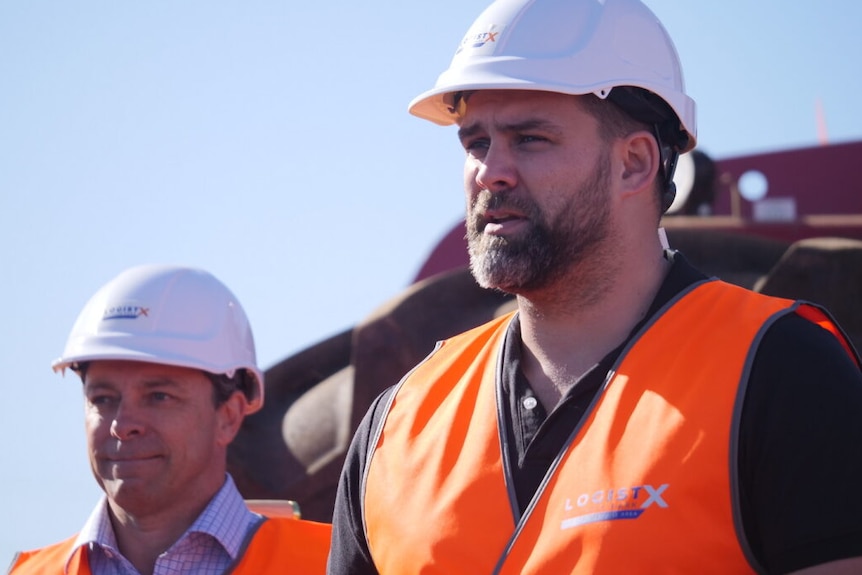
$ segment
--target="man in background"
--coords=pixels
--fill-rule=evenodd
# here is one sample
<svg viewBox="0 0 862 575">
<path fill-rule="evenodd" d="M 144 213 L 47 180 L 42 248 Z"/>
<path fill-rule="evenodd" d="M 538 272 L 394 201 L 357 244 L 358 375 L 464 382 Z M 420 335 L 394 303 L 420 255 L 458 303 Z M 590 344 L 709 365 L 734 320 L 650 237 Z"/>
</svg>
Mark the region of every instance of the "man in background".
<svg viewBox="0 0 862 575">
<path fill-rule="evenodd" d="M 250 511 L 226 470 L 226 451 L 245 417 L 262 407 L 264 397 L 263 374 L 257 365 L 252 330 L 238 299 L 217 278 L 202 270 L 176 266 L 150 265 L 130 268 L 106 284 L 87 303 L 75 323 L 62 356 L 53 363 L 54 371 L 74 370 L 83 382 L 87 446 L 93 474 L 105 494 L 77 535 L 61 543 L 17 555 L 9 572 L 15 575 L 55 573 L 106 575 L 121 574 L 156 575 L 246 573 L 324 573 L 330 526 L 287 517 L 266 517 Z"/>
</svg>

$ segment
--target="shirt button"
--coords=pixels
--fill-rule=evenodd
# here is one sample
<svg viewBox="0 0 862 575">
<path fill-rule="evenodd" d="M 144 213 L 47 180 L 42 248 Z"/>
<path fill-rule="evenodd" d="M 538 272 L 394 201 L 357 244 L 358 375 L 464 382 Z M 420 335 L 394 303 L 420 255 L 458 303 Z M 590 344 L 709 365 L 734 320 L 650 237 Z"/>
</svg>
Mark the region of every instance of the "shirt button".
<svg viewBox="0 0 862 575">
<path fill-rule="evenodd" d="M 528 397 L 523 400 L 523 405 L 525 409 L 530 410 L 534 409 L 536 407 L 538 403 L 536 398 L 534 397 Z"/>
</svg>

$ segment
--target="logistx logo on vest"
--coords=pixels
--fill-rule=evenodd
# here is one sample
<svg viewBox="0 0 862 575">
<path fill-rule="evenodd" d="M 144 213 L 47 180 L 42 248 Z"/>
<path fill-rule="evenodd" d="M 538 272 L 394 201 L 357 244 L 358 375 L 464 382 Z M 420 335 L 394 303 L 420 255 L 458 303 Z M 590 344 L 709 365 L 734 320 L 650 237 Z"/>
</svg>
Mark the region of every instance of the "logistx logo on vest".
<svg viewBox="0 0 862 575">
<path fill-rule="evenodd" d="M 636 519 L 648 508 L 655 504 L 662 509 L 669 506 L 662 496 L 670 484 L 663 484 L 656 488 L 650 485 L 646 485 L 615 489 L 600 490 L 590 493 L 583 493 L 575 499 L 567 498 L 564 504 L 566 518 L 561 523 L 561 530 L 595 522 L 625 519 Z"/>
</svg>

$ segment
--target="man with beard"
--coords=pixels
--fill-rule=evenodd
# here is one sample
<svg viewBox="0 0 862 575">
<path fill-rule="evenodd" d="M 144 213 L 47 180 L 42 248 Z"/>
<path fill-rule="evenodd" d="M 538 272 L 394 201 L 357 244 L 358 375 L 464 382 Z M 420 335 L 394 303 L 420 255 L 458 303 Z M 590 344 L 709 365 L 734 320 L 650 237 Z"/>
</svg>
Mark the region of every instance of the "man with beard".
<svg viewBox="0 0 862 575">
<path fill-rule="evenodd" d="M 862 573 L 862 500 L 852 495 L 862 478 L 862 383 L 858 355 L 827 313 L 816 305 L 763 296 L 702 275 L 666 245 L 658 225 L 674 194 L 672 178 L 677 157 L 696 146 L 694 103 L 685 92 L 676 51 L 661 24 L 639 0 L 497 0 L 474 22 L 436 86 L 410 103 L 411 113 L 442 125 L 455 124 L 466 155 L 467 234 L 472 272 L 480 285 L 516 294 L 517 311 L 438 344 L 432 354 L 374 402 L 354 437 L 338 488 L 328 569 L 329 574 L 498 573 Z"/>
<path fill-rule="evenodd" d="M 201 575 L 324 572 L 330 534 L 329 526 L 288 516 L 266 517 L 249 509 L 226 470 L 227 448 L 246 416 L 263 405 L 263 374 L 257 365 L 252 331 L 240 303 L 224 284 L 204 270 L 175 266 L 149 265 L 127 269 L 104 286 L 89 300 L 75 323 L 62 356 L 52 364 L 56 372 L 71 368 L 83 381 L 86 441 L 93 474 L 105 494 L 78 535 L 43 549 L 21 553 L 14 559 L 9 573 L 16 575 L 56 574 L 81 575 Z"/>
</svg>

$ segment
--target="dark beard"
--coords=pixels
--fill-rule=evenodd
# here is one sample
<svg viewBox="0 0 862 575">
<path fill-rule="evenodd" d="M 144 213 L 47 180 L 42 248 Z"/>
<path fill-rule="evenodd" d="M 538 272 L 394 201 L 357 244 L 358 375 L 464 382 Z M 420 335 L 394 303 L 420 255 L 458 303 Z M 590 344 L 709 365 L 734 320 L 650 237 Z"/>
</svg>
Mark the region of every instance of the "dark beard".
<svg viewBox="0 0 862 575">
<path fill-rule="evenodd" d="M 589 259 L 594 247 L 600 244 L 609 234 L 609 204 L 607 196 L 609 169 L 608 157 L 604 156 L 582 188 L 572 192 L 566 205 L 555 214 L 543 214 L 532 200 L 512 190 L 505 190 L 493 193 L 484 191 L 476 198 L 467 221 L 467 235 L 471 272 L 482 287 L 495 288 L 508 293 L 521 294 L 545 288 L 559 281 L 572 270 Z M 475 213 L 487 206 L 512 208 L 524 214 L 530 224 L 529 229 L 520 236 L 512 237 L 487 236 L 482 233 L 483 220 Z"/>
</svg>

